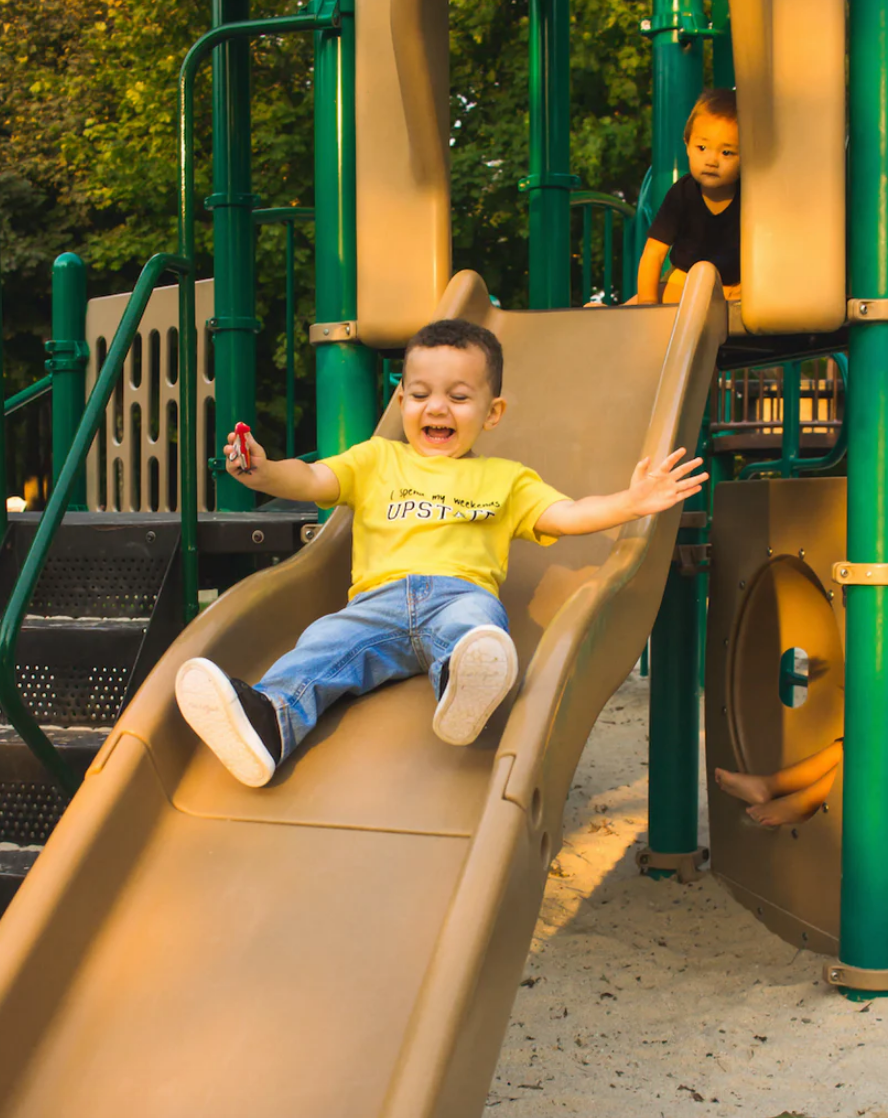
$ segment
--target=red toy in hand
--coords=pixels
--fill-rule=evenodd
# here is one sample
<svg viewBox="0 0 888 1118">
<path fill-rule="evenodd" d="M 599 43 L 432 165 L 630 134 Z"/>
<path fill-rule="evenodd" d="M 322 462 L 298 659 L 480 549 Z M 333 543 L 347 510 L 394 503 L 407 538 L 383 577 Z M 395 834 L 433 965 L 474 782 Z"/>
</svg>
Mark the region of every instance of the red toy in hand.
<svg viewBox="0 0 888 1118">
<path fill-rule="evenodd" d="M 251 468 L 251 459 L 246 437 L 250 432 L 250 426 L 242 422 L 237 422 L 235 426 L 235 432 L 236 446 L 229 456 L 230 462 L 238 461 L 240 470 L 246 473 L 250 472 Z"/>
</svg>

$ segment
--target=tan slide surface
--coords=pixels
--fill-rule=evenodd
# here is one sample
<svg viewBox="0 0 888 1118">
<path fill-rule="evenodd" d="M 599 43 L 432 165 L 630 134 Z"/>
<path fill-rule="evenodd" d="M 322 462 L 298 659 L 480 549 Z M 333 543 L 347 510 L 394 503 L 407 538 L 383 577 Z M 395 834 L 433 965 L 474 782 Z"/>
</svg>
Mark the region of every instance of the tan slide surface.
<svg viewBox="0 0 888 1118">
<path fill-rule="evenodd" d="M 232 673 L 254 682 L 313 619 L 344 604 L 349 580 L 350 513 L 337 511 L 314 542 L 287 562 L 241 582 L 202 614 L 171 647 L 122 717 L 0 926 L 0 1118 L 424 1118 L 470 1118 L 481 1115 L 552 859 L 561 844 L 563 805 L 577 761 L 600 708 L 633 666 L 655 618 L 673 549 L 679 509 L 613 531 L 544 548 L 516 542 L 505 597 L 521 659 L 521 687 L 472 748 L 452 748 L 432 735 L 433 693 L 423 676 L 335 706 L 267 789 L 253 790 L 238 785 L 188 730 L 171 698 L 175 670 L 189 656 L 208 655 Z M 493 307 L 478 276 L 461 272 L 446 290 L 438 315 L 467 317 L 493 328 L 504 344 L 509 415 L 479 449 L 520 459 L 574 496 L 623 488 L 637 459 L 695 441 L 727 313 L 714 268 L 703 263 L 692 270 L 680 307 L 643 307 L 604 311 L 505 312 Z M 398 413 L 390 408 L 379 431 L 398 437 Z"/>
</svg>

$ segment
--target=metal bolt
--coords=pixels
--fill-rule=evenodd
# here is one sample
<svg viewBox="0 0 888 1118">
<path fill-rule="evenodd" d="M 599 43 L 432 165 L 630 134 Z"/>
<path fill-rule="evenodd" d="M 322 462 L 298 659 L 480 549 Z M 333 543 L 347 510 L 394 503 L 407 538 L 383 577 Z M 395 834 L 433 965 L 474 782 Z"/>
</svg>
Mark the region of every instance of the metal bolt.
<svg viewBox="0 0 888 1118">
<path fill-rule="evenodd" d="M 797 829 L 793 828 L 791 832 L 793 839 L 798 839 L 799 837 L 799 833 Z"/>
<path fill-rule="evenodd" d="M 722 716 L 726 716 L 727 714 L 727 710 L 726 706 L 721 707 L 721 712 Z"/>
<path fill-rule="evenodd" d="M 640 864 L 644 865 L 648 864 L 650 859 L 648 855 L 642 854 L 639 859 Z"/>
<path fill-rule="evenodd" d="M 830 601 L 834 600 L 834 591 L 831 589 L 827 591 L 827 596 Z"/>
<path fill-rule="evenodd" d="M 830 981 L 837 983 L 841 981 L 843 971 L 839 968 L 831 968 L 829 973 Z"/>
<path fill-rule="evenodd" d="M 263 530 L 256 529 L 252 534 L 252 542 L 255 544 L 259 544 L 263 543 L 265 538 Z"/>
<path fill-rule="evenodd" d="M 770 558 L 773 554 L 773 548 L 769 546 L 767 549 L 767 554 Z"/>
<path fill-rule="evenodd" d="M 827 802 L 825 802 L 821 805 L 821 809 L 824 814 L 828 814 L 829 812 L 829 806 Z"/>
<path fill-rule="evenodd" d="M 739 583 L 739 587 L 742 591 L 746 586 L 746 582 L 742 579 Z"/>
<path fill-rule="evenodd" d="M 849 574 L 848 568 L 841 568 L 839 572 L 841 578 L 847 578 Z"/>
<path fill-rule="evenodd" d="M 323 334 L 324 336 L 328 336 L 330 332 L 329 328 L 324 327 L 326 328 L 323 329 Z"/>
<path fill-rule="evenodd" d="M 860 303 L 859 308 L 859 312 L 861 316 L 866 316 L 868 313 L 868 307 L 866 303 Z"/>
<path fill-rule="evenodd" d="M 872 576 L 872 571 L 870 570 L 869 569 L 866 573 L 866 577 L 869 578 L 873 577 Z"/>
<path fill-rule="evenodd" d="M 349 336 L 351 331 L 350 328 L 350 324 L 346 324 L 345 327 L 345 332 L 346 336 Z"/>
<path fill-rule="evenodd" d="M 805 550 L 804 548 L 800 548 L 798 552 L 799 557 L 800 559 L 804 559 L 805 555 Z"/>
<path fill-rule="evenodd" d="M 155 542 L 156 538 L 156 533 L 153 531 L 148 531 L 146 534 L 145 539 L 148 544 Z"/>
<path fill-rule="evenodd" d="M 729 638 L 724 638 L 724 639 L 723 643 L 724 647 L 729 647 Z"/>
</svg>

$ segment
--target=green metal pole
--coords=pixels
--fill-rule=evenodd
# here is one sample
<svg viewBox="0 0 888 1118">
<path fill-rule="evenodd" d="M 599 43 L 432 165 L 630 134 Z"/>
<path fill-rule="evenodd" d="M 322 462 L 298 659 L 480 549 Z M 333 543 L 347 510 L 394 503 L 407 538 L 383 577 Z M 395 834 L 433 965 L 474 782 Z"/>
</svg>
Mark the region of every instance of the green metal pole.
<svg viewBox="0 0 888 1118">
<path fill-rule="evenodd" d="M 702 88 L 703 76 L 703 42 L 698 36 L 683 42 L 680 35 L 681 16 L 688 17 L 704 26 L 705 22 L 701 0 L 654 0 L 651 26 L 653 73 L 653 94 L 652 209 L 655 214 L 667 191 L 688 168 L 683 132 L 687 118 Z"/>
<path fill-rule="evenodd" d="M 316 313 L 318 322 L 334 324 L 354 321 L 357 317 L 355 131 L 355 25 L 353 0 L 340 6 L 341 30 L 315 33 L 315 210 L 316 232 Z M 376 353 L 354 341 L 337 341 L 316 346 L 317 442 L 319 457 L 329 456 L 371 436 L 376 424 Z"/>
<path fill-rule="evenodd" d="M 660 612 L 651 634 L 650 675 L 649 849 L 656 854 L 681 855 L 697 851 L 700 670 L 702 658 L 701 599 L 706 593 L 702 575 L 681 575 L 674 564 L 669 573 Z M 702 44 L 698 37 L 687 43 L 680 41 L 680 14 L 704 19 L 699 0 L 690 4 L 672 0 L 654 0 L 651 30 L 653 41 L 653 157 L 651 181 L 651 204 L 655 213 L 669 187 L 688 169 L 683 133 L 685 122 L 703 85 Z M 700 544 L 705 536 L 699 528 L 679 528 L 678 541 L 683 544 Z M 685 502 L 684 512 L 703 512 L 707 507 L 707 496 L 703 492 Z"/>
<path fill-rule="evenodd" d="M 577 182 L 570 173 L 570 121 L 569 46 L 570 24 L 569 0 L 530 0 L 529 41 L 529 118 L 530 130 L 529 175 L 520 185 L 529 195 L 529 302 L 533 310 L 570 306 L 570 188 Z"/>
<path fill-rule="evenodd" d="M 206 202 L 213 211 L 214 237 L 214 316 L 211 322 L 215 352 L 215 428 L 216 456 L 220 456 L 228 434 L 238 420 L 255 424 L 255 336 L 259 326 L 255 316 L 255 269 L 252 214 L 255 200 L 251 192 L 250 107 L 250 43 L 244 38 L 217 47 L 213 53 L 213 194 Z M 220 511 L 244 511 L 254 508 L 256 494 L 223 472 L 216 475 L 216 506 Z M 212 0 L 213 27 L 249 20 L 250 0 Z"/>
<path fill-rule="evenodd" d="M 854 585 L 846 587 L 846 697 L 841 902 L 839 960 L 850 966 L 888 971 L 888 775 L 888 588 Z M 882 299 L 888 298 L 888 103 L 882 93 L 888 80 L 888 0 L 856 0 L 850 7 L 850 173 L 849 224 L 850 292 L 855 298 Z M 887 563 L 888 551 L 888 324 L 852 325 L 849 330 L 848 448 L 848 558 L 850 562 Z M 873 996 L 871 992 L 858 991 L 853 997 Z"/>
<path fill-rule="evenodd" d="M 8 526 L 8 516 L 6 508 L 6 499 L 8 495 L 6 465 L 5 436 L 5 408 L 4 417 L 0 417 L 0 498 L 3 502 L 0 506 L 0 541 L 4 537 Z M 0 266 L 0 399 L 5 399 L 5 383 L 3 359 L 3 325 L 2 302 L 2 266 Z"/>
<path fill-rule="evenodd" d="M 54 261 L 52 277 L 52 340 L 46 343 L 46 368 L 53 378 L 52 415 L 52 466 L 53 486 L 56 485 L 69 452 L 85 406 L 85 369 L 88 359 L 88 350 L 85 339 L 86 301 L 86 270 L 83 261 L 73 253 L 63 253 Z M 85 473 L 81 470 L 74 484 L 69 507 L 73 510 L 86 508 L 86 490 Z"/>
<path fill-rule="evenodd" d="M 287 221 L 286 226 L 286 371 L 287 380 L 286 401 L 287 410 L 286 429 L 286 454 L 289 459 L 295 456 L 295 227 L 293 221 Z"/>
<path fill-rule="evenodd" d="M 735 80 L 732 47 L 729 0 L 712 0 L 712 30 L 719 33 L 713 38 L 713 77 L 714 85 L 719 88 L 734 88 Z"/>
<path fill-rule="evenodd" d="M 592 276 L 591 246 L 592 234 L 592 206 L 588 204 L 582 207 L 583 235 L 582 268 L 582 301 L 584 305 L 591 299 Z"/>
<path fill-rule="evenodd" d="M 801 362 L 787 362 L 783 368 L 783 412 L 781 462 L 781 476 L 785 478 L 797 477 L 800 455 L 800 426 Z"/>
<path fill-rule="evenodd" d="M 613 301 L 613 227 L 614 211 L 609 207 L 604 210 L 604 241 L 603 245 L 604 261 L 604 305 L 611 305 Z"/>
</svg>

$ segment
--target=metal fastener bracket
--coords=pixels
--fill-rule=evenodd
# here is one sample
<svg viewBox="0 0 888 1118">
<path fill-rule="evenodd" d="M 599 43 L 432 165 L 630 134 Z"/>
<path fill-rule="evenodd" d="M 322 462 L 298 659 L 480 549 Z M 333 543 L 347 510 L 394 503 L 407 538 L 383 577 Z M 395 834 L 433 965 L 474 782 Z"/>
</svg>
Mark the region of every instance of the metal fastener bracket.
<svg viewBox="0 0 888 1118">
<path fill-rule="evenodd" d="M 694 576 L 709 569 L 709 565 L 711 550 L 711 544 L 676 544 L 673 554 L 672 563 L 677 565 L 682 576 Z"/>
<path fill-rule="evenodd" d="M 852 298 L 847 301 L 847 319 L 849 323 L 883 322 L 888 321 L 888 299 L 882 298 L 870 299 Z"/>
<path fill-rule="evenodd" d="M 643 875 L 652 870 L 675 871 L 678 880 L 683 883 L 698 880 L 701 876 L 700 869 L 704 863 L 708 861 L 710 856 L 709 849 L 700 847 L 694 852 L 680 854 L 660 853 L 652 851 L 648 846 L 636 853 L 636 862 Z"/>
<path fill-rule="evenodd" d="M 888 564 L 882 563 L 856 563 L 845 561 L 833 564 L 832 577 L 833 581 L 843 586 L 850 585 L 888 586 Z"/>
<path fill-rule="evenodd" d="M 358 342 L 358 325 L 357 321 L 352 321 L 320 323 L 315 323 L 310 326 L 309 333 L 310 344 L 317 345 L 338 342 Z"/>
<path fill-rule="evenodd" d="M 882 992 L 888 991 L 888 970 L 882 969 L 870 969 L 850 966 L 839 961 L 824 964 L 823 973 L 824 980 L 830 985 L 865 991 Z"/>
<path fill-rule="evenodd" d="M 307 544 L 313 541 L 319 533 L 323 525 L 319 524 L 303 524 L 300 530 L 300 539 L 303 544 Z"/>
</svg>

